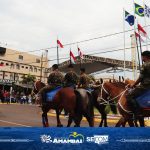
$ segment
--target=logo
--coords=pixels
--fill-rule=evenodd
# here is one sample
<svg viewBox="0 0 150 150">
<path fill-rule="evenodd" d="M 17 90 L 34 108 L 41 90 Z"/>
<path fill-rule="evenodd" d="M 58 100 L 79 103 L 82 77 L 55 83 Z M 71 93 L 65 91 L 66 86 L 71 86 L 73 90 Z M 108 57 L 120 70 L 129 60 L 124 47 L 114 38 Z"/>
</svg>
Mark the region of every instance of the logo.
<svg viewBox="0 0 150 150">
<path fill-rule="evenodd" d="M 91 142 L 98 144 L 107 144 L 109 140 L 109 136 L 107 135 L 95 135 L 92 137 L 88 137 L 86 138 L 87 142 L 93 143 Z"/>
<path fill-rule="evenodd" d="M 52 142 L 51 137 L 50 135 L 41 135 L 40 138 L 41 138 L 41 142 L 44 143 L 51 143 Z"/>
<path fill-rule="evenodd" d="M 76 133 L 78 132 L 73 132 L 67 137 L 55 137 L 53 138 L 49 135 L 42 135 L 40 136 L 42 144 L 43 143 L 47 143 L 62 144 L 82 144 L 84 141 L 84 136 L 81 134 Z"/>
</svg>

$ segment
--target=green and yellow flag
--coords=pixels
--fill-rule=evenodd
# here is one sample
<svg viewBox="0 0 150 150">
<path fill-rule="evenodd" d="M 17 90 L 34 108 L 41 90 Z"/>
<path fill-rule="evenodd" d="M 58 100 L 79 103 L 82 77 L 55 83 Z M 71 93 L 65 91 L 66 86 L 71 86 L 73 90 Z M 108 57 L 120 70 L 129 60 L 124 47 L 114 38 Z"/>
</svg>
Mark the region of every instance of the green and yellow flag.
<svg viewBox="0 0 150 150">
<path fill-rule="evenodd" d="M 144 17 L 144 8 L 141 6 L 135 3 L 135 13 L 141 17 Z"/>
</svg>

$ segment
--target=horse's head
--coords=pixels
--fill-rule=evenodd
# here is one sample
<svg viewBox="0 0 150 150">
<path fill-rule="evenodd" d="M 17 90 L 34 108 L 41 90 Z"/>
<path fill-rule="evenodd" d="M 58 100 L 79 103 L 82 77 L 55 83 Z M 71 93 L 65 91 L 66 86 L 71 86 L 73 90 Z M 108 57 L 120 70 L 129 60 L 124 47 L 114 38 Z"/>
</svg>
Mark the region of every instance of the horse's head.
<svg viewBox="0 0 150 150">
<path fill-rule="evenodd" d="M 39 90 L 45 86 L 45 83 L 44 83 L 39 80 L 34 83 L 34 87 L 33 91 L 36 95 L 39 91 Z"/>
<path fill-rule="evenodd" d="M 125 84 L 127 84 L 131 85 L 135 83 L 135 81 L 134 80 L 126 79 L 125 82 Z"/>
</svg>

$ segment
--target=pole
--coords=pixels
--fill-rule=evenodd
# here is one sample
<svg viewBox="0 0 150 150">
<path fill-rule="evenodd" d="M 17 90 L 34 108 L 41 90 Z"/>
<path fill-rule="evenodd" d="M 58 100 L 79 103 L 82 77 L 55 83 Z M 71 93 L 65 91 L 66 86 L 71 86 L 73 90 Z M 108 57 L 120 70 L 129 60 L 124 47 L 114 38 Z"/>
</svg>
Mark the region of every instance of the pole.
<svg viewBox="0 0 150 150">
<path fill-rule="evenodd" d="M 146 28 L 147 24 L 145 14 L 145 0 L 143 0 L 143 4 L 144 12 L 144 17 L 145 29 L 146 33 L 147 31 L 147 26 Z M 148 51 L 148 37 L 146 37 L 146 48 Z"/>
<path fill-rule="evenodd" d="M 126 57 L 125 52 L 125 41 L 126 43 L 125 38 L 125 11 L 123 7 L 123 29 L 124 35 L 123 33 L 124 43 L 124 80 L 126 75 L 125 72 L 126 65 L 125 62 Z"/>
<path fill-rule="evenodd" d="M 43 54 L 42 52 L 41 60 L 41 64 L 40 77 L 40 82 L 42 79 L 42 74 L 43 62 Z"/>
<path fill-rule="evenodd" d="M 71 47 L 70 49 L 70 54 L 69 52 L 70 58 L 70 64 L 72 64 L 71 61 Z"/>
<path fill-rule="evenodd" d="M 59 65 L 59 53 L 58 40 L 58 36 L 57 38 L 57 65 Z"/>
<path fill-rule="evenodd" d="M 77 44 L 78 53 L 80 64 L 80 70 L 82 65 L 81 58 L 78 45 Z"/>
<path fill-rule="evenodd" d="M 135 78 L 137 78 L 137 54 L 135 50 Z M 134 16 L 135 18 L 135 5 L 134 0 L 133 1 L 133 6 Z M 134 22 L 134 35 L 136 30 L 135 24 Z M 138 49 L 138 46 L 137 47 Z M 137 49 L 137 51 L 138 51 L 138 50 Z"/>
<path fill-rule="evenodd" d="M 139 66 L 139 70 L 141 70 L 140 61 L 140 57 L 138 47 L 138 43 L 137 39 L 136 34 L 134 34 L 135 36 L 137 49 L 138 57 Z"/>
</svg>

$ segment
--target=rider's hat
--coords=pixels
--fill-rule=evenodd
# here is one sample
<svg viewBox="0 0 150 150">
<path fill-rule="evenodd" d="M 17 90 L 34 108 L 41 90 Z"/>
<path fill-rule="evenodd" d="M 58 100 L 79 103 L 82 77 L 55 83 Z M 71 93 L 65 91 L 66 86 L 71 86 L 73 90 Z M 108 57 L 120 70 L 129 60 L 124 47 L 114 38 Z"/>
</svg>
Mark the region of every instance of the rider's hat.
<svg viewBox="0 0 150 150">
<path fill-rule="evenodd" d="M 150 59 L 150 51 L 144 51 L 144 53 L 143 51 L 141 55 L 144 56 L 149 57 Z"/>
</svg>

